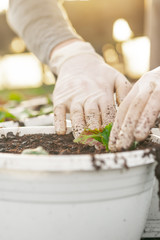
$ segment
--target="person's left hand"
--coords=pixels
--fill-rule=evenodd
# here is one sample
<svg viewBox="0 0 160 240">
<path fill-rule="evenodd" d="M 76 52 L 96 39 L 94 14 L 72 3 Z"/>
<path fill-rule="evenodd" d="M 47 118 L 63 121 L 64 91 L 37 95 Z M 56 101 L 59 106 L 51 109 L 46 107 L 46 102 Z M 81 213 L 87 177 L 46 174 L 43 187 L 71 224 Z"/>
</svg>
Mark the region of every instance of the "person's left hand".
<svg viewBox="0 0 160 240">
<path fill-rule="evenodd" d="M 145 139 L 149 134 L 151 127 L 153 127 L 156 120 L 160 112 L 160 67 L 159 67 L 143 75 L 140 80 L 136 82 L 132 89 L 122 102 L 118 110 L 111 132 L 109 143 L 109 149 L 112 151 L 117 151 L 124 149 L 128 149 L 134 141 L 141 141 Z"/>
</svg>

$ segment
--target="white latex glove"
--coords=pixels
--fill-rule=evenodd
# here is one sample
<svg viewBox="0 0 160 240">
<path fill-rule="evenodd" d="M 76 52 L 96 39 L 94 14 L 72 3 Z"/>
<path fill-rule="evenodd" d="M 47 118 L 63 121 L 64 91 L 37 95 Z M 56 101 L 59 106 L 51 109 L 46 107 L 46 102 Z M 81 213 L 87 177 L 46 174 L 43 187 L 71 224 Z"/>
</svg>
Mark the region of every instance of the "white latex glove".
<svg viewBox="0 0 160 240">
<path fill-rule="evenodd" d="M 57 83 L 56 84 L 53 95 L 54 111 L 55 127 L 57 134 L 66 134 L 66 112 L 70 112 L 74 136 L 76 137 L 87 127 L 92 129 L 99 128 L 106 125 L 114 120 L 116 112 L 114 98 L 114 91 L 116 91 L 118 104 L 122 101 L 130 89 L 130 84 L 124 76 L 120 73 L 105 63 L 102 57 L 98 55 L 90 44 L 82 41 L 76 41 L 54 51 L 51 57 L 50 63 L 50 67 L 53 72 L 58 75 Z"/>
<path fill-rule="evenodd" d="M 117 113 L 115 121 L 113 125 L 110 137 L 109 146 L 110 150 L 113 151 L 124 149 L 128 149 L 131 145 L 134 140 L 141 141 L 145 139 L 149 134 L 150 128 L 153 127 L 156 120 L 159 114 L 160 110 L 160 67 L 159 67 L 143 75 L 135 84 L 120 106 Z"/>
</svg>

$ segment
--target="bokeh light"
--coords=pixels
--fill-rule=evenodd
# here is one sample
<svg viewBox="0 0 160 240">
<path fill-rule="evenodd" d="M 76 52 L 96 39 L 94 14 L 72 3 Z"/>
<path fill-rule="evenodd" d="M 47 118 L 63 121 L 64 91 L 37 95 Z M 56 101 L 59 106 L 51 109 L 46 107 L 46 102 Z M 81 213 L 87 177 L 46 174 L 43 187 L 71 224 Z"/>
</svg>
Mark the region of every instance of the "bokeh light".
<svg viewBox="0 0 160 240">
<path fill-rule="evenodd" d="M 4 87 L 9 89 L 10 87 L 11 89 L 16 88 L 38 87 L 42 84 L 43 73 L 41 64 L 33 54 L 29 53 L 24 53 L 26 54 L 18 54 L 6 55 L 6 56 L 2 58 L 1 63 L 0 74 L 1 78 L 0 81 L 3 86 Z"/>
<path fill-rule="evenodd" d="M 8 8 L 9 4 L 9 0 L 0 0 L 0 13 L 6 12 Z"/>
<path fill-rule="evenodd" d="M 123 43 L 122 46 L 122 51 L 124 59 L 125 68 L 125 72 L 127 76 L 132 78 L 132 79 L 141 77 L 143 74 L 149 70 L 150 49 L 150 42 L 148 37 L 142 36 L 144 37 L 139 37 L 135 38 Z"/>
<path fill-rule="evenodd" d="M 114 46 L 111 44 L 107 44 L 103 46 L 103 50 L 102 48 L 104 58 L 107 63 L 112 65 L 113 64 L 119 62 L 118 55 L 116 51 L 115 50 Z"/>
<path fill-rule="evenodd" d="M 133 35 L 133 33 L 128 23 L 125 19 L 121 18 L 119 19 L 118 19 L 114 22 L 113 27 L 113 39 L 118 42 L 121 42 L 129 40 Z"/>
<path fill-rule="evenodd" d="M 11 40 L 10 48 L 13 53 L 21 53 L 25 51 L 26 47 L 24 41 L 20 38 L 16 37 L 14 38 L 13 38 L 12 42 Z"/>
</svg>

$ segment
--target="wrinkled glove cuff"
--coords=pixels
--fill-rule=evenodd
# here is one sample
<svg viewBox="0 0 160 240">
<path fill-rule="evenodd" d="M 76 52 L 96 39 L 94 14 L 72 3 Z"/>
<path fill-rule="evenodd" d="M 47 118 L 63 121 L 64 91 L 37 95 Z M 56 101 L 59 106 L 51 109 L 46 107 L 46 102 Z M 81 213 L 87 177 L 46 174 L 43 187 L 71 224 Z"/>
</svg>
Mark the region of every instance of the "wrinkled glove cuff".
<svg viewBox="0 0 160 240">
<path fill-rule="evenodd" d="M 99 57 L 100 58 L 101 58 L 95 51 L 91 44 L 87 42 L 79 41 L 75 42 L 73 42 L 54 51 L 49 62 L 49 66 L 51 70 L 54 74 L 58 75 L 61 67 L 64 62 L 69 59 L 75 56 L 83 54 L 91 54 Z"/>
</svg>

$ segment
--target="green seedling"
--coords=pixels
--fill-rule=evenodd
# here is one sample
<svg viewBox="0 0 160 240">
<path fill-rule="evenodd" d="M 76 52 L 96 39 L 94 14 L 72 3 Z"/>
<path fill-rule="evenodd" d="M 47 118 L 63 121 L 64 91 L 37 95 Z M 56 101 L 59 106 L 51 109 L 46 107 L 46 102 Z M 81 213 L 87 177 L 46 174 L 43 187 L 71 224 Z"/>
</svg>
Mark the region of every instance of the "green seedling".
<svg viewBox="0 0 160 240">
<path fill-rule="evenodd" d="M 139 143 L 140 142 L 134 141 L 129 149 L 130 150 L 135 150 Z"/>
<path fill-rule="evenodd" d="M 95 142 L 95 140 L 101 143 L 105 148 L 108 153 L 109 149 L 108 147 L 109 139 L 109 138 L 112 127 L 112 123 L 109 123 L 109 124 L 104 127 L 106 128 L 101 129 L 97 129 L 93 130 L 89 129 L 85 129 L 80 135 L 79 137 L 74 140 L 74 142 L 79 143 L 92 145 L 96 145 Z"/>
<path fill-rule="evenodd" d="M 99 145 L 98 142 L 103 146 L 104 146 L 107 152 L 109 152 L 109 148 L 108 146 L 109 142 L 109 138 L 112 127 L 112 125 L 114 124 L 110 123 L 109 124 L 104 127 L 106 128 L 100 129 L 96 129 L 92 130 L 90 129 L 86 129 L 81 133 L 79 137 L 74 140 L 74 142 L 83 144 L 96 145 L 94 146 Z M 134 141 L 129 150 L 133 150 L 137 148 L 138 142 Z"/>
<path fill-rule="evenodd" d="M 16 116 L 15 116 L 9 112 L 9 111 L 2 107 L 0 107 L 0 122 L 8 121 L 13 120 L 17 120 Z"/>
</svg>

